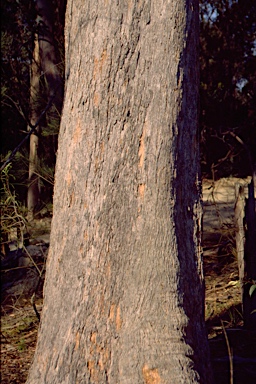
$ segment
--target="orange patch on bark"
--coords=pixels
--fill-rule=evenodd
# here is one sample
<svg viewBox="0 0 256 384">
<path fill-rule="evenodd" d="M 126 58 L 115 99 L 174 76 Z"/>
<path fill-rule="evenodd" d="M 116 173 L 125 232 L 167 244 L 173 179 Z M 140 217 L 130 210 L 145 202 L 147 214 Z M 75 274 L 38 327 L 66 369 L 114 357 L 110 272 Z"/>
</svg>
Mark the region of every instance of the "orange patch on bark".
<svg viewBox="0 0 256 384">
<path fill-rule="evenodd" d="M 107 364 L 109 357 L 109 353 L 108 348 L 102 348 L 100 353 L 100 357 L 98 363 L 98 365 L 101 371 L 105 370 L 105 368 L 107 365 Z"/>
<path fill-rule="evenodd" d="M 93 98 L 93 102 L 96 107 L 98 107 L 100 102 L 100 97 L 99 93 L 95 92 Z"/>
<path fill-rule="evenodd" d="M 104 365 L 102 359 L 100 358 L 98 362 L 98 363 L 100 370 L 102 370 L 103 372 L 104 368 Z"/>
<path fill-rule="evenodd" d="M 120 308 L 120 304 L 117 308 L 116 317 L 116 328 L 118 332 L 121 328 L 122 324 L 121 313 Z"/>
<path fill-rule="evenodd" d="M 67 185 L 70 186 L 72 179 L 70 172 L 69 171 L 66 177 Z"/>
<path fill-rule="evenodd" d="M 97 333 L 95 332 L 94 331 L 91 335 L 91 342 L 94 344 L 96 344 Z"/>
<path fill-rule="evenodd" d="M 157 369 L 150 369 L 146 363 L 143 367 L 142 371 L 143 375 L 144 383 L 147 384 L 159 384 L 161 383 L 161 379 Z"/>
<path fill-rule="evenodd" d="M 75 130 L 75 132 L 73 138 L 75 144 L 77 144 L 81 139 L 81 124 L 79 119 Z"/>
<path fill-rule="evenodd" d="M 99 72 L 100 73 L 101 73 L 107 57 L 107 51 L 108 50 L 104 49 L 101 55 L 100 59 L 96 58 L 95 57 L 94 62 L 93 79 L 95 80 Z"/>
<path fill-rule="evenodd" d="M 97 336 L 98 338 L 97 332 L 93 332 L 91 335 L 90 339 L 91 343 L 90 348 L 90 354 L 91 358 L 87 363 L 88 371 L 89 369 L 91 377 L 94 381 L 93 382 L 97 383 L 101 383 L 100 379 L 102 378 L 100 371 L 106 371 L 106 367 L 108 364 L 109 356 L 110 358 L 109 349 L 103 339 L 102 341 L 100 336 L 97 341 Z"/>
<path fill-rule="evenodd" d="M 115 312 L 115 304 L 111 304 L 110 310 L 109 313 L 109 319 L 113 321 Z"/>
<path fill-rule="evenodd" d="M 78 331 L 75 338 L 75 351 L 78 350 L 80 343 L 80 334 Z"/>
<path fill-rule="evenodd" d="M 145 154 L 145 142 L 146 126 L 146 122 L 144 125 L 142 134 L 140 138 L 139 149 L 138 153 L 139 159 L 139 167 L 142 168 L 144 164 Z"/>
<path fill-rule="evenodd" d="M 109 278 L 111 274 L 111 264 L 108 262 L 106 265 L 105 269 L 106 271 L 106 276 Z"/>
<path fill-rule="evenodd" d="M 104 142 L 101 142 L 100 145 L 100 154 L 103 155 L 104 151 Z"/>
<path fill-rule="evenodd" d="M 143 183 L 144 184 L 140 184 L 138 187 L 138 193 L 140 198 L 142 199 L 144 198 L 145 188 L 145 184 Z"/>
<path fill-rule="evenodd" d="M 95 368 L 95 362 L 91 360 L 90 359 L 87 363 L 88 371 L 89 369 L 91 379 L 97 382 L 98 382 L 98 377 L 97 372 Z"/>
<path fill-rule="evenodd" d="M 113 322 L 115 321 L 116 326 L 116 330 L 119 331 L 121 329 L 122 323 L 123 322 L 121 317 L 121 313 L 120 306 L 116 307 L 116 305 L 112 303 L 109 312 L 109 320 Z"/>
</svg>

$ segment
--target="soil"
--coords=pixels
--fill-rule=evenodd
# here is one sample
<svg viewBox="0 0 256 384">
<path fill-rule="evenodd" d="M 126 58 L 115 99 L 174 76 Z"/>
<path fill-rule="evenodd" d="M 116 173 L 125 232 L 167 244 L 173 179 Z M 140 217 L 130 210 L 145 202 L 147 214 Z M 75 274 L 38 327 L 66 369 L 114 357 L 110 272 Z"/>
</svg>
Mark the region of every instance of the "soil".
<svg viewBox="0 0 256 384">
<path fill-rule="evenodd" d="M 216 183 L 208 180 L 204 181 L 203 186 L 204 217 L 203 224 L 203 246 L 204 268 L 206 284 L 206 298 L 205 302 L 206 322 L 208 333 L 215 384 L 256 384 L 256 331 L 248 331 L 243 328 L 243 321 L 241 303 L 241 297 L 235 248 L 234 206 L 235 196 L 234 190 L 237 183 L 245 185 L 250 181 L 230 178 L 222 179 Z M 36 343 L 39 320 L 31 301 L 32 296 L 35 292 L 35 299 L 36 311 L 40 314 L 43 303 L 42 293 L 45 265 L 49 243 L 50 223 L 50 217 L 34 221 L 30 234 L 29 242 L 26 247 L 26 253 L 17 250 L 9 256 L 10 260 L 4 257 L 2 261 L 1 346 L 1 383 L 21 384 L 26 382 L 28 371 L 32 361 Z"/>
</svg>

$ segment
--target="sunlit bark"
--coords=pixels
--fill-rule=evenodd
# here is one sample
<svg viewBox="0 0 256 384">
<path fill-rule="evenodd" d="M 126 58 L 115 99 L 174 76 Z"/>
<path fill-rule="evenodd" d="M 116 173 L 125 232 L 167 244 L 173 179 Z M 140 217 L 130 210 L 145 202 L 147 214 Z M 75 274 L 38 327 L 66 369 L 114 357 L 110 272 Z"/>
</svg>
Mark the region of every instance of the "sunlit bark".
<svg viewBox="0 0 256 384">
<path fill-rule="evenodd" d="M 201 216 L 197 122 L 198 94 L 198 1 L 107 1 L 68 1 L 66 18 L 66 92 L 61 127 L 54 196 L 54 210 L 44 296 L 44 307 L 35 358 L 27 383 L 100 383 L 122 384 L 163 383 L 211 383 L 207 340 L 204 325 L 204 292 L 200 243 L 201 229 Z"/>
</svg>

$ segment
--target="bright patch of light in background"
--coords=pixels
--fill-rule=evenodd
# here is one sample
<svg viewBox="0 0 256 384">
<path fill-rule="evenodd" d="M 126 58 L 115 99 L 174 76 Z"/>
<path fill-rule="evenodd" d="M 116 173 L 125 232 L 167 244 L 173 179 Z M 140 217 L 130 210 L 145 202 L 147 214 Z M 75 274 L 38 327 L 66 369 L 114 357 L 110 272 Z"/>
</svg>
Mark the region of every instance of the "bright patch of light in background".
<svg viewBox="0 0 256 384">
<path fill-rule="evenodd" d="M 236 88 L 240 91 L 238 92 L 242 92 L 243 88 L 247 85 L 248 81 L 247 79 L 243 78 L 242 78 L 238 80 L 236 84 Z"/>
<path fill-rule="evenodd" d="M 216 8 L 214 9 L 211 4 L 205 4 L 202 8 L 203 12 L 200 13 L 203 14 L 203 18 L 205 22 L 215 22 L 218 16 L 218 10 Z"/>
<path fill-rule="evenodd" d="M 253 47 L 252 48 L 252 52 L 253 56 L 256 56 L 256 40 L 254 40 Z"/>
</svg>

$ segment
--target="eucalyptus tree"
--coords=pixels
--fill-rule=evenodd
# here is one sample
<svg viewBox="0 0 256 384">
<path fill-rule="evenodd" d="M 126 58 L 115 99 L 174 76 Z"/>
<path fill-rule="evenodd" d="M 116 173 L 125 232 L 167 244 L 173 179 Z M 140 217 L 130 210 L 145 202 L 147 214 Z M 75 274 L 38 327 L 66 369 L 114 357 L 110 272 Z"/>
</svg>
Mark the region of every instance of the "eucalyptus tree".
<svg viewBox="0 0 256 384">
<path fill-rule="evenodd" d="M 65 33 L 66 41 L 66 74 L 65 97 L 60 131 L 54 195 L 54 209 L 44 295 L 44 305 L 36 352 L 27 383 L 132 383 L 211 383 L 207 338 L 204 323 L 204 289 L 200 243 L 201 231 L 201 217 L 198 136 L 198 41 L 199 29 L 198 2 L 193 0 L 163 1 L 118 1 L 70 0 L 67 5 Z"/>
</svg>

